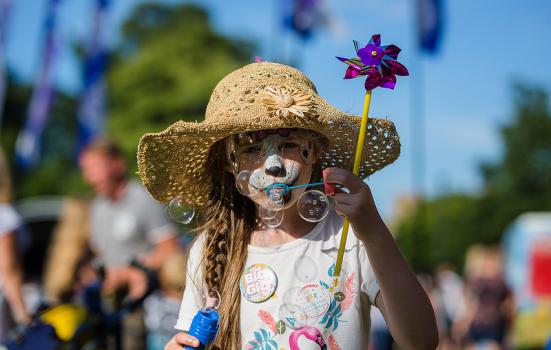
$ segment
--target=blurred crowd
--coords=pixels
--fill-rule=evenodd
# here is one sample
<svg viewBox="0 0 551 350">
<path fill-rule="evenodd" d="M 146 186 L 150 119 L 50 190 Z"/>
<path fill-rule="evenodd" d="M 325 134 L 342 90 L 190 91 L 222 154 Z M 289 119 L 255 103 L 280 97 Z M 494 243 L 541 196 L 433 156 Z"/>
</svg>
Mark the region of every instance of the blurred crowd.
<svg viewBox="0 0 551 350">
<path fill-rule="evenodd" d="M 24 222 L 13 206 L 9 169 L 4 154 L 0 158 L 0 345 L 7 342 L 23 344 L 21 349 L 43 348 L 48 341 L 48 327 L 54 328 L 58 341 L 72 344 L 70 348 L 113 349 L 163 349 L 164 345 L 174 334 L 174 326 L 185 281 L 186 263 L 186 251 L 177 229 L 167 217 L 163 206 L 154 200 L 142 186 L 127 176 L 127 166 L 119 147 L 108 139 L 98 139 L 89 144 L 79 157 L 79 164 L 83 178 L 94 190 L 94 199 L 65 199 L 49 244 L 41 278 L 33 281 L 34 293 L 24 293 L 23 286 L 28 284 L 24 279 L 21 259 L 29 234 Z M 39 295 L 40 307 L 30 300 L 27 294 Z"/>
<path fill-rule="evenodd" d="M 439 349 L 447 350 L 462 349 L 482 349 L 487 350 L 512 348 L 511 337 L 511 329 L 513 313 L 513 300 L 511 292 L 505 282 L 503 275 L 503 265 L 501 251 L 496 247 L 485 247 L 476 245 L 470 248 L 466 253 L 463 277 L 450 265 L 444 264 L 437 267 L 433 275 L 424 274 L 417 276 L 431 300 L 436 316 L 440 339 Z M 388 350 L 393 348 L 392 339 L 381 315 L 374 307 L 372 313 L 372 350 Z"/>
</svg>

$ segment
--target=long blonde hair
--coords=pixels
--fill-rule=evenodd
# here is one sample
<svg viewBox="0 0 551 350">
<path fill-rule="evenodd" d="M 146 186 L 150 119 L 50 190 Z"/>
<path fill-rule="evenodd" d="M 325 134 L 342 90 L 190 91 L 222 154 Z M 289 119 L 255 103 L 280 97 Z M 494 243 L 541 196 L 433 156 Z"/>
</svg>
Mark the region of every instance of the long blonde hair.
<svg viewBox="0 0 551 350">
<path fill-rule="evenodd" d="M 239 281 L 247 259 L 247 249 L 251 234 L 255 227 L 256 213 L 256 207 L 252 201 L 238 193 L 235 184 L 234 176 L 226 170 L 228 164 L 226 159 L 225 145 L 222 140 L 213 146 L 210 153 L 208 166 L 212 177 L 213 185 L 207 205 L 203 212 L 203 225 L 197 229 L 205 235 L 204 240 L 202 266 L 204 279 L 209 290 L 215 290 L 219 292 L 221 297 L 219 310 L 220 316 L 219 329 L 215 343 L 220 348 L 226 350 L 236 350 L 241 349 L 240 313 L 240 295 Z"/>
</svg>

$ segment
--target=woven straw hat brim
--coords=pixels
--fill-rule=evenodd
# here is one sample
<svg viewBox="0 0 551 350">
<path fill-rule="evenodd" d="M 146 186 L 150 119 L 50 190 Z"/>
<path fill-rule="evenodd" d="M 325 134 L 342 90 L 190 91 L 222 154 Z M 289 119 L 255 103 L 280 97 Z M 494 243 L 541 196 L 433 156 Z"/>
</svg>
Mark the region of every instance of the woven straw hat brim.
<svg viewBox="0 0 551 350">
<path fill-rule="evenodd" d="M 260 118 L 257 123 L 217 123 L 213 125 L 207 122 L 197 123 L 180 121 L 174 124 L 163 132 L 146 134 L 141 139 L 138 151 L 139 174 L 145 186 L 154 198 L 167 204 L 173 197 L 182 196 L 190 204 L 201 207 L 206 204 L 211 188 L 211 178 L 221 174 L 210 174 L 205 167 L 211 146 L 217 141 L 237 133 L 271 128 L 302 128 L 318 132 L 326 137 L 326 148 L 321 156 L 322 168 L 333 167 L 352 169 L 361 118 L 356 116 L 347 115 L 334 110 L 335 114 L 324 123 L 309 124 L 304 121 L 287 122 L 279 118 L 274 118 L 267 123 Z M 364 178 L 397 160 L 400 150 L 399 138 L 392 122 L 384 119 L 370 118 L 360 172 L 360 176 Z"/>
<path fill-rule="evenodd" d="M 138 171 L 142 181 L 153 197 L 165 203 L 180 195 L 187 204 L 203 207 L 206 203 L 211 190 L 212 178 L 222 174 L 210 174 L 206 166 L 211 147 L 218 141 L 237 133 L 266 129 L 285 128 L 298 128 L 316 131 L 325 137 L 323 152 L 321 156 L 322 167 L 338 167 L 352 170 L 357 140 L 361 121 L 360 117 L 347 114 L 332 106 L 318 95 L 312 83 L 299 71 L 290 67 L 273 63 L 255 63 L 244 67 L 228 75 L 217 86 L 212 95 L 207 108 L 205 121 L 199 123 L 178 121 L 162 132 L 145 134 L 140 141 L 138 148 Z M 368 128 L 360 170 L 360 176 L 364 178 L 396 160 L 400 152 L 399 137 L 392 122 L 385 119 L 369 118 Z M 302 115 L 289 113 L 285 116 L 269 110 L 262 101 L 262 93 L 265 86 L 288 87 L 290 83 L 292 90 L 308 94 L 310 104 L 307 112 Z"/>
</svg>

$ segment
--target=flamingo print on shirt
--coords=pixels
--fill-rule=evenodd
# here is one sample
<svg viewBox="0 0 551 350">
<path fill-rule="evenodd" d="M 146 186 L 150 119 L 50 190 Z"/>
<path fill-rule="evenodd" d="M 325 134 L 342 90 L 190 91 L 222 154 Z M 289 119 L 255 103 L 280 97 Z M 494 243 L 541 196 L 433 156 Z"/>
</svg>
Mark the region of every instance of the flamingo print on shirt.
<svg viewBox="0 0 551 350">
<path fill-rule="evenodd" d="M 299 337 L 303 336 L 312 341 L 316 343 L 320 346 L 320 350 L 327 350 L 327 346 L 323 337 L 320 330 L 314 327 L 310 326 L 304 326 L 292 332 L 289 338 L 289 342 L 290 350 L 301 350 L 298 346 L 298 341 Z"/>
</svg>

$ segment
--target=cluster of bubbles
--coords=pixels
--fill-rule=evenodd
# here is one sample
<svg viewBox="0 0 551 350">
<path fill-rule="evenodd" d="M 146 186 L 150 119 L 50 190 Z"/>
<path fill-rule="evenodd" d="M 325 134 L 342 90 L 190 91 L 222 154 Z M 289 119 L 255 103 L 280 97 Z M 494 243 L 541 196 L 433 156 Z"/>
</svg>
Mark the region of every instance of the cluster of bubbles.
<svg viewBox="0 0 551 350">
<path fill-rule="evenodd" d="M 241 194 L 250 198 L 259 204 L 258 212 L 258 216 L 267 227 L 271 228 L 275 228 L 279 226 L 283 220 L 284 214 L 282 210 L 285 203 L 284 198 L 293 188 L 314 186 L 318 184 L 309 184 L 297 186 L 289 186 L 285 184 L 274 184 L 265 189 L 259 189 L 250 184 L 251 171 L 245 170 L 237 174 L 236 179 L 236 188 Z M 331 204 L 327 196 L 322 192 L 318 190 L 308 190 L 301 195 L 297 202 L 297 209 L 300 216 L 305 220 L 311 222 L 319 222 L 325 218 L 330 209 Z M 189 205 L 181 195 L 172 199 L 169 204 L 167 210 L 171 219 L 182 224 L 190 224 L 193 220 L 195 216 L 195 209 L 193 205 Z"/>
<path fill-rule="evenodd" d="M 318 266 L 314 260 L 307 256 L 303 256 L 295 261 L 294 272 L 298 280 L 308 284 L 292 287 L 285 291 L 281 297 L 281 304 L 278 310 L 278 316 L 290 329 L 297 329 L 304 326 L 319 324 L 320 320 L 330 311 L 331 300 L 335 300 L 339 302 L 343 301 L 346 296 L 344 292 L 348 274 L 342 270 L 343 272 L 339 277 L 331 276 L 331 281 L 315 279 L 319 276 Z"/>
<path fill-rule="evenodd" d="M 236 187 L 241 194 L 252 199 L 259 205 L 258 216 L 266 226 L 273 228 L 278 227 L 283 220 L 284 215 L 282 210 L 285 204 L 284 198 L 292 189 L 302 187 L 309 187 L 310 185 L 289 186 L 281 183 L 277 183 L 267 187 L 266 189 L 259 189 L 253 186 L 250 181 L 252 174 L 249 170 L 243 170 L 236 177 Z M 323 192 L 316 190 L 310 190 L 304 192 L 297 201 L 297 209 L 300 216 L 305 220 L 311 222 L 318 222 L 324 219 L 331 207 L 328 197 Z M 311 184 L 312 187 L 320 184 Z"/>
</svg>

